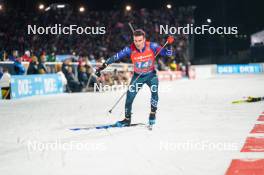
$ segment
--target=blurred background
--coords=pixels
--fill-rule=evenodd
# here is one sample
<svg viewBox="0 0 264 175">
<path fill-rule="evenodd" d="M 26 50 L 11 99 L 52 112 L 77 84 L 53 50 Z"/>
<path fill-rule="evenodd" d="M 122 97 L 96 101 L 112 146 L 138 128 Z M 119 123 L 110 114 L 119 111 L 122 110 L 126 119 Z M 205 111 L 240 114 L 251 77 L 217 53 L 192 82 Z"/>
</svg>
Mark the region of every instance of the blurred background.
<svg viewBox="0 0 264 175">
<path fill-rule="evenodd" d="M 263 40 L 256 41 L 251 39 L 257 32 L 261 32 L 264 28 L 262 9 L 263 11 L 263 1 L 235 0 L 223 0 L 215 1 L 205 0 L 201 1 L 189 0 L 162 1 L 156 0 L 151 1 L 143 0 L 130 1 L 114 0 L 105 1 L 99 0 L 56 1 L 55 3 L 67 5 L 62 8 L 53 8 L 47 10 L 55 1 L 47 1 L 31 0 L 22 1 L 8 0 L 0 0 L 1 7 L 0 20 L 1 20 L 0 35 L 1 59 L 5 59 L 16 49 L 19 55 L 23 55 L 26 50 L 30 50 L 32 54 L 39 55 L 44 51 L 47 55 L 58 54 L 71 54 L 82 55 L 97 59 L 108 57 L 131 42 L 131 32 L 127 23 L 131 22 L 135 28 L 143 28 L 147 33 L 150 40 L 162 43 L 162 36 L 159 35 L 158 27 L 160 24 L 174 26 L 182 26 L 193 23 L 197 26 L 205 24 L 212 26 L 237 26 L 239 31 L 237 35 L 207 35 L 177 36 L 177 42 L 175 46 L 176 54 L 176 63 L 185 58 L 191 60 L 192 64 L 212 64 L 235 63 L 257 62 L 263 60 Z M 57 23 L 64 25 L 71 24 L 75 24 L 83 26 L 105 26 L 108 34 L 101 36 L 97 35 L 67 36 L 69 35 L 56 36 L 46 35 L 48 36 L 27 35 L 27 24 L 35 24 L 41 26 L 47 26 Z"/>
<path fill-rule="evenodd" d="M 72 1 L 60 0 L 56 1 L 34 0 L 19 1 L 11 0 L 0 0 L 0 69 L 3 73 L 3 68 L 8 67 L 9 72 L 13 75 L 36 74 L 56 73 L 62 71 L 68 81 L 73 78 L 79 81 L 78 76 L 83 73 L 85 79 L 89 78 L 98 64 L 102 64 L 105 60 L 120 50 L 132 43 L 131 30 L 128 23 L 132 24 L 135 29 L 140 28 L 146 31 L 148 40 L 159 43 L 161 46 L 169 35 L 160 35 L 159 25 L 168 25 L 172 27 L 185 26 L 190 23 L 195 26 L 208 25 L 215 27 L 238 27 L 238 33 L 234 35 L 208 35 L 180 34 L 174 35 L 176 41 L 172 47 L 174 52 L 171 57 L 158 57 L 157 69 L 161 71 L 178 71 L 189 78 L 190 65 L 221 64 L 240 64 L 264 62 L 264 40 L 263 1 L 235 0 L 221 0 L 217 1 L 205 0 L 198 2 L 194 0 L 182 0 L 166 1 L 154 0 L 150 1 L 144 0 L 127 1 L 119 0 L 80 0 Z M 35 35 L 27 33 L 27 25 L 33 25 L 47 27 L 59 24 L 63 26 L 76 25 L 84 27 L 91 26 L 106 27 L 106 34 L 100 35 L 50 35 Z M 111 70 L 111 75 L 101 81 L 108 80 L 122 71 L 116 67 Z M 123 79 L 129 79 L 127 74 L 126 78 L 117 76 L 119 83 Z M 122 69 L 124 73 L 131 70 L 129 66 Z M 130 64 L 130 58 L 121 61 Z"/>
</svg>

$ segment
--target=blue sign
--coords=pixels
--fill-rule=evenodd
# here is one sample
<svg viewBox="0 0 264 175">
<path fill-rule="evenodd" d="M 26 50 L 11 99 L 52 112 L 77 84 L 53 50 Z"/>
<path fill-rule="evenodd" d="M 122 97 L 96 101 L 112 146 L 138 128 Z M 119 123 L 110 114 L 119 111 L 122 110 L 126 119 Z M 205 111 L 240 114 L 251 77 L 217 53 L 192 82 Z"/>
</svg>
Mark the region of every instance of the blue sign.
<svg viewBox="0 0 264 175">
<path fill-rule="evenodd" d="M 42 95 L 51 94 L 62 93 L 63 91 L 63 86 L 62 81 L 60 76 L 56 74 L 46 74 L 44 75 L 23 75 L 11 76 L 11 98 L 13 99 L 25 97 L 29 96 Z"/>
<path fill-rule="evenodd" d="M 260 64 L 236 64 L 232 65 L 217 65 L 217 73 L 220 74 L 240 74 L 257 73 L 262 73 L 263 71 L 262 65 Z"/>
</svg>

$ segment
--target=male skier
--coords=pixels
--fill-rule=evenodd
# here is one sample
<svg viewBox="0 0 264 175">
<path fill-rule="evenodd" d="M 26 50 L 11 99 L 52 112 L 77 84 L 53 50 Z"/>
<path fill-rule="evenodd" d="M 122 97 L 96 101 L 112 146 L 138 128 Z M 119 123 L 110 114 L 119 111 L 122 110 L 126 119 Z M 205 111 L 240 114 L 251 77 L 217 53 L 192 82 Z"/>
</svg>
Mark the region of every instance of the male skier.
<svg viewBox="0 0 264 175">
<path fill-rule="evenodd" d="M 125 118 L 122 120 L 117 122 L 116 124 L 118 127 L 129 126 L 131 123 L 131 113 L 133 101 L 139 89 L 146 83 L 150 87 L 151 91 L 151 111 L 149 115 L 149 125 L 155 124 L 157 106 L 158 102 L 158 78 L 156 74 L 155 66 L 155 62 L 156 58 L 155 57 L 158 52 L 162 56 L 172 56 L 172 51 L 168 49 L 164 49 L 156 43 L 146 41 L 145 31 L 138 29 L 133 32 L 133 38 L 134 42 L 130 46 L 125 48 L 106 60 L 106 62 L 101 66 L 97 68 L 95 73 L 99 78 L 101 74 L 100 71 L 106 68 L 108 65 L 120 60 L 123 58 L 130 57 L 134 66 L 134 73 L 130 83 L 129 88 L 126 95 L 125 110 Z M 168 44 L 172 44 L 174 39 L 170 35 L 167 40 Z"/>
</svg>

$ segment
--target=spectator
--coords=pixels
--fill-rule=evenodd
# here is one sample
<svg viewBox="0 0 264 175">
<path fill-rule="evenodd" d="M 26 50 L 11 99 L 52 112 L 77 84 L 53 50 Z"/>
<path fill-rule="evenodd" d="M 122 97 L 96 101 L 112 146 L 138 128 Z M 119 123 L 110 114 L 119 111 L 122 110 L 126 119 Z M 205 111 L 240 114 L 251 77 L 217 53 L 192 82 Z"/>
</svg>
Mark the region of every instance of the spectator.
<svg viewBox="0 0 264 175">
<path fill-rule="evenodd" d="M 86 73 L 86 68 L 83 66 L 79 66 L 78 69 L 78 79 L 83 88 L 85 88 L 87 86 L 88 80 L 88 75 Z"/>
<path fill-rule="evenodd" d="M 0 80 L 2 78 L 3 74 L 3 69 L 4 68 L 0 67 Z"/>
<path fill-rule="evenodd" d="M 31 62 L 30 53 L 31 52 L 27 50 L 26 52 L 25 50 L 25 53 L 22 57 L 22 61 Z"/>
<path fill-rule="evenodd" d="M 15 50 L 11 53 L 13 54 L 9 56 L 9 61 L 16 61 L 16 60 L 18 57 L 18 52 L 19 51 Z"/>
<path fill-rule="evenodd" d="M 33 56 L 28 68 L 27 73 L 27 74 L 31 75 L 29 74 L 38 74 L 39 73 L 38 64 L 38 58 L 35 56 Z"/>
<path fill-rule="evenodd" d="M 171 60 L 171 63 L 170 61 L 169 66 L 172 71 L 176 71 L 177 69 L 177 65 L 175 60 Z"/>
<path fill-rule="evenodd" d="M 6 61 L 7 57 L 7 55 L 6 51 L 3 51 L 1 52 L 0 61 Z"/>
<path fill-rule="evenodd" d="M 8 71 L 8 68 L 3 68 L 3 75 L 1 79 L 0 80 L 0 84 L 2 96 L 5 99 L 10 99 L 10 90 L 11 76 Z"/>
<path fill-rule="evenodd" d="M 128 84 L 130 80 L 131 75 L 130 71 L 129 73 L 127 69 L 126 71 L 123 71 L 119 72 L 119 76 L 121 77 L 121 83 Z"/>
<path fill-rule="evenodd" d="M 103 73 L 104 79 L 105 86 L 106 85 L 110 85 L 110 86 L 114 84 L 114 82 L 112 78 L 113 77 L 109 75 L 111 74 L 105 73 Z"/>
<path fill-rule="evenodd" d="M 70 65 L 71 67 L 71 63 L 70 59 L 66 59 L 66 61 L 65 59 L 62 65 L 62 71 L 67 78 L 68 68 Z"/>
<path fill-rule="evenodd" d="M 114 82 L 114 84 L 121 84 L 122 80 L 122 76 L 120 76 L 120 73 L 119 75 L 117 69 L 114 69 L 113 73 L 112 78 Z"/>
<path fill-rule="evenodd" d="M 80 92 L 82 89 L 81 85 L 76 79 L 74 74 L 72 70 L 72 68 L 70 65 L 67 70 L 67 74 L 65 75 L 67 80 L 67 84 L 69 88 L 70 92 Z"/>
<path fill-rule="evenodd" d="M 1 51 L 0 54 L 0 61 L 4 61 L 4 52 Z"/>
<path fill-rule="evenodd" d="M 46 59 L 46 55 L 44 54 L 43 53 L 40 57 L 40 61 L 38 65 L 38 71 L 40 74 L 44 74 L 48 73 L 48 70 L 45 64 Z"/>
<path fill-rule="evenodd" d="M 55 53 L 53 51 L 51 54 L 47 55 L 47 62 L 55 62 L 56 60 Z"/>
<path fill-rule="evenodd" d="M 161 71 L 167 70 L 166 69 L 166 67 L 163 61 L 159 59 L 158 62 L 158 64 L 157 69 Z"/>
<path fill-rule="evenodd" d="M 61 78 L 64 90 L 65 92 L 66 90 L 67 84 L 67 80 L 63 72 L 62 71 L 62 65 L 61 64 L 57 64 L 56 67 L 56 72 Z"/>
<path fill-rule="evenodd" d="M 22 58 L 20 57 L 16 59 L 14 63 L 14 67 L 15 75 L 24 75 L 25 73 L 25 68 L 22 63 Z"/>
<path fill-rule="evenodd" d="M 96 65 L 96 61 L 94 55 L 92 54 L 91 53 L 89 59 L 90 57 L 90 64 L 92 65 Z"/>
</svg>

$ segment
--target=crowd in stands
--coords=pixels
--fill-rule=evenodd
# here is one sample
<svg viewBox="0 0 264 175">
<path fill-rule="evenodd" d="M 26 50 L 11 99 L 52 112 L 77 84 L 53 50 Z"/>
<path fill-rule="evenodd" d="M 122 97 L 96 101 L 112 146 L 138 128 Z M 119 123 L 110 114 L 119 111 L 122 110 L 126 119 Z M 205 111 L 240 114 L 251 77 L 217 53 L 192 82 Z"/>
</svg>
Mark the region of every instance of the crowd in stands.
<svg viewBox="0 0 264 175">
<path fill-rule="evenodd" d="M 0 14 L 0 19 L 2 23 L 0 27 L 0 38 L 1 58 L 13 60 L 11 56 L 13 50 L 17 50 L 21 54 L 28 50 L 38 56 L 45 52 L 47 56 L 47 61 L 55 61 L 54 55 L 63 54 L 69 54 L 84 55 L 89 57 L 89 59 L 94 59 L 107 58 L 126 46 L 130 44 L 132 40 L 131 35 L 131 30 L 127 23 L 130 22 L 134 28 L 140 28 L 144 29 L 147 35 L 147 39 L 161 44 L 165 43 L 166 35 L 161 35 L 159 29 L 159 25 L 184 26 L 188 23 L 194 23 L 193 16 L 193 11 L 192 7 L 183 7 L 167 10 L 153 10 L 143 9 L 126 12 L 122 10 L 108 11 L 88 11 L 82 14 L 76 12 L 72 12 L 68 10 L 60 10 L 37 13 L 35 12 L 28 12 L 8 11 Z M 76 35 L 35 35 L 27 33 L 27 25 L 46 26 L 51 26 L 55 24 L 61 24 L 64 26 L 68 26 L 73 24 L 84 27 L 89 26 L 100 26 L 106 27 L 106 34 L 102 35 Z M 186 53 L 187 45 L 188 35 L 177 35 L 174 47 L 175 54 L 172 60 L 164 58 L 162 60 L 167 66 L 171 61 L 175 61 L 179 63 Z"/>
<path fill-rule="evenodd" d="M 90 61 L 85 57 L 80 58 L 78 62 L 73 62 L 72 59 L 66 59 L 62 62 L 56 62 L 53 64 L 46 64 L 45 57 L 42 55 L 39 60 L 36 56 L 32 56 L 30 62 L 22 62 L 22 57 L 18 57 L 13 64 L 13 72 L 15 72 L 11 74 L 18 75 L 30 75 L 43 74 L 56 73 L 61 76 L 63 84 L 66 92 L 78 92 L 85 91 L 94 90 L 95 85 L 101 84 L 104 85 L 122 85 L 128 84 L 131 76 L 131 72 L 127 71 L 120 71 L 114 70 L 112 73 L 111 71 L 103 72 L 101 77 L 99 78 L 94 75 L 94 65 L 91 65 Z M 10 75 L 8 68 L 3 68 L 0 64 L 0 86 L 3 87 L 5 86 L 1 86 L 2 76 L 6 70 Z M 11 76 L 9 80 L 10 83 Z"/>
<path fill-rule="evenodd" d="M 73 92 L 82 91 L 84 87 L 90 86 L 98 81 L 93 75 L 94 70 L 90 63 L 100 63 L 126 46 L 130 45 L 132 41 L 131 32 L 128 22 L 132 24 L 134 28 L 142 28 L 147 33 L 147 39 L 161 44 L 165 43 L 167 35 L 161 35 L 159 32 L 159 24 L 166 25 L 183 26 L 189 23 L 194 23 L 192 7 L 182 7 L 175 9 L 152 10 L 144 9 L 136 10 L 125 12 L 121 10 L 109 11 L 88 11 L 82 14 L 66 10 L 61 10 L 45 12 L 22 12 L 10 10 L 0 14 L 1 25 L 0 26 L 0 61 L 14 61 L 14 70 L 11 74 L 21 75 L 26 74 L 41 74 L 59 72 L 64 75 L 67 82 L 68 91 Z M 106 27 L 106 34 L 102 35 L 37 35 L 27 35 L 27 25 L 35 25 L 40 26 L 50 26 L 56 24 L 60 24 L 67 26 L 74 24 L 85 27 L 88 26 L 102 26 Z M 187 55 L 188 41 L 188 35 L 175 35 L 176 42 L 173 46 L 174 56 L 167 58 L 159 58 L 157 66 L 159 70 L 179 70 L 179 64 L 189 64 L 189 59 Z M 100 81 L 106 84 L 118 84 L 128 82 L 129 76 L 127 72 L 120 72 L 114 71 L 103 76 Z M 77 59 L 67 59 L 61 64 L 53 69 L 45 65 L 45 62 L 56 62 L 56 55 L 62 55 L 64 54 L 77 56 Z M 78 62 L 77 72 L 72 70 L 71 62 Z M 22 63 L 23 61 L 30 62 L 27 68 Z M 124 62 L 129 62 L 131 59 L 125 59 Z"/>
</svg>

